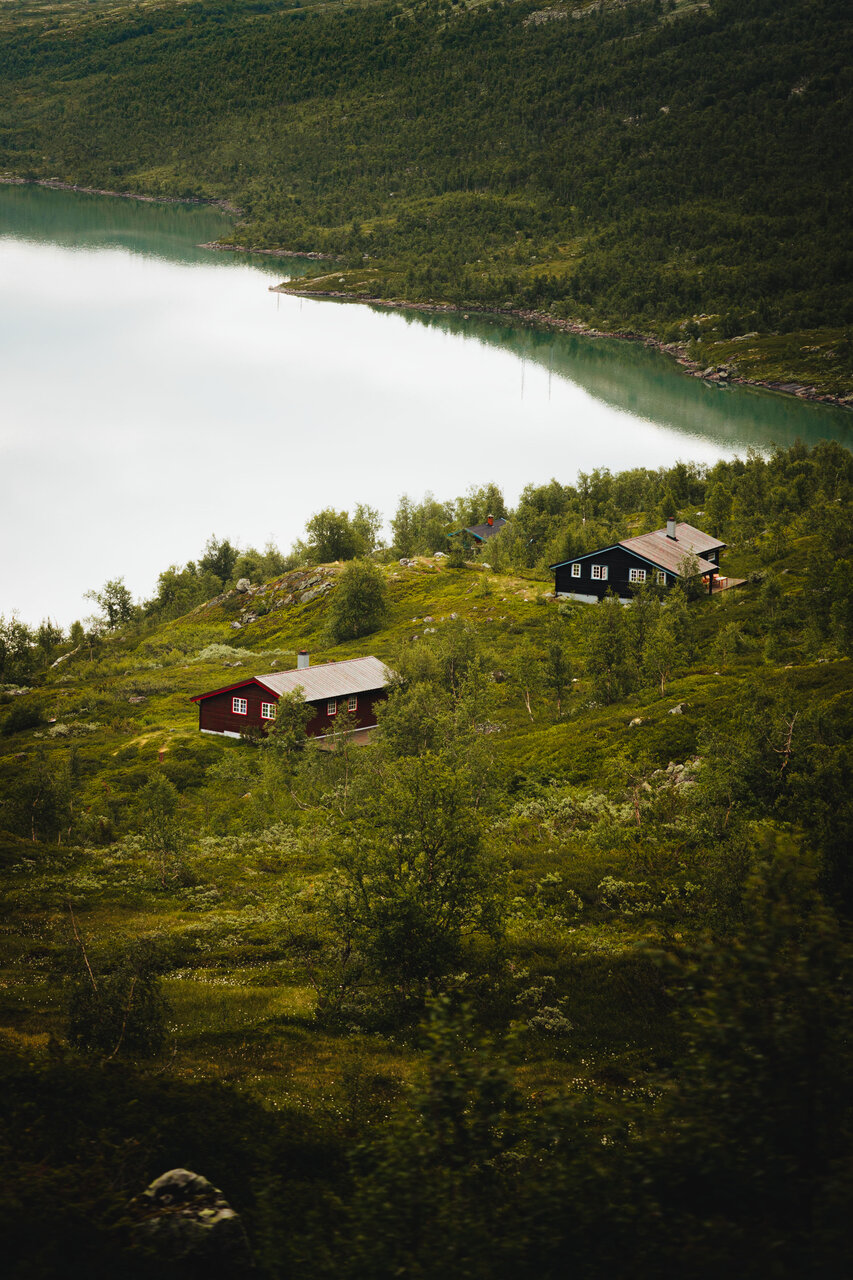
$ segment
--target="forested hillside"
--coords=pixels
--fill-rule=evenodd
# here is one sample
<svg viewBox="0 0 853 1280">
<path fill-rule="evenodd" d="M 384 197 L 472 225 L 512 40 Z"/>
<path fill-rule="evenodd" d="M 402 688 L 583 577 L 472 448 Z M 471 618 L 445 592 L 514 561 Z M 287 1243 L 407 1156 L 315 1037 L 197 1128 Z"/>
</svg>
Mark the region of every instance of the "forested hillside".
<svg viewBox="0 0 853 1280">
<path fill-rule="evenodd" d="M 259 1276 L 284 1280 L 605 1278 L 842 1276 L 847 1268 L 853 1149 L 850 926 L 853 915 L 853 457 L 837 444 L 719 463 L 581 476 L 575 485 L 530 486 L 487 552 L 472 560 L 447 532 L 505 507 L 490 484 L 451 502 L 400 500 L 391 548 L 377 547 L 378 513 L 319 511 L 288 558 L 211 539 L 195 563 L 165 568 L 149 601 L 135 603 L 118 580 L 93 593 L 97 614 L 68 634 L 0 620 L 0 854 L 4 873 L 0 957 L 0 1221 L 11 1280 L 84 1273 L 88 1278 L 239 1275 L 226 1257 L 174 1268 L 142 1249 L 127 1202 L 165 1169 L 184 1165 L 212 1179 L 243 1217 Z M 191 695 L 294 664 L 302 646 L 316 663 L 375 652 L 397 675 L 372 743 L 355 747 L 341 730 L 331 752 L 305 741 L 299 702 L 282 703 L 271 735 L 237 742 L 200 735 Z M 555 601 L 543 561 L 655 526 L 672 511 L 723 538 L 722 571 L 743 583 L 717 595 L 642 586 L 629 606 Z"/>
<path fill-rule="evenodd" d="M 536 9 L 533 2 L 299 7 L 290 3 L 86 4 L 68 0 L 43 10 L 23 0 L 0 16 L 0 165 L 12 174 L 160 195 L 228 199 L 244 212 L 234 239 L 241 244 L 328 253 L 340 259 L 334 277 L 317 286 L 375 296 L 521 308 L 691 343 L 697 359 L 714 359 L 715 344 L 745 334 L 789 335 L 787 340 L 753 337 L 751 375 L 793 378 L 839 394 L 853 386 L 850 208 L 851 32 L 844 0 L 594 3 Z"/>
</svg>

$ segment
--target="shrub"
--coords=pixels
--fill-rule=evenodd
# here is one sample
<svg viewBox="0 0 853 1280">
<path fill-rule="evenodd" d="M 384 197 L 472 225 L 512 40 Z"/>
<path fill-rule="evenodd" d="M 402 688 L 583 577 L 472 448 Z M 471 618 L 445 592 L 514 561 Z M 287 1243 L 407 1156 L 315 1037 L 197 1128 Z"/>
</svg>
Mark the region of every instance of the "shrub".
<svg viewBox="0 0 853 1280">
<path fill-rule="evenodd" d="M 144 940 L 125 947 L 112 956 L 105 956 L 98 965 L 98 973 L 91 966 L 83 944 L 79 942 L 74 952 L 68 982 L 68 1037 L 71 1044 L 82 1051 L 113 1057 L 120 1053 L 153 1056 L 161 1049 L 166 1033 L 167 1003 L 161 992 L 161 956 L 152 942 Z"/>
<path fill-rule="evenodd" d="M 331 638 L 338 642 L 369 634 L 379 629 L 386 620 L 388 612 L 388 596 L 385 578 L 376 566 L 366 561 L 354 560 L 345 566 L 338 578 L 338 583 L 329 607 L 328 628 Z"/>
<path fill-rule="evenodd" d="M 239 648 L 220 643 L 211 643 L 201 650 L 190 660 L 194 662 L 221 662 L 232 661 L 236 659 L 251 659 L 258 656 L 246 648 Z"/>
<path fill-rule="evenodd" d="M 0 731 L 5 736 L 31 729 L 37 728 L 44 723 L 44 717 L 41 707 L 31 702 L 17 699 L 4 719 Z"/>
<path fill-rule="evenodd" d="M 447 561 L 448 568 L 457 569 L 465 569 L 465 551 L 461 538 L 455 537 L 450 542 L 450 548 Z"/>
</svg>

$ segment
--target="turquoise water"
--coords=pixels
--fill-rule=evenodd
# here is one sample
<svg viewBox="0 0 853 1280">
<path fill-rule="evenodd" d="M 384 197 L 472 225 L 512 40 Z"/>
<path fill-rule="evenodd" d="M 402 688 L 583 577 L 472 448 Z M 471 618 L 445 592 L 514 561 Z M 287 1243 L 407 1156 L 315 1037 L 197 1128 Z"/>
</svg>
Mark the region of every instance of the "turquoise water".
<svg viewBox="0 0 853 1280">
<path fill-rule="evenodd" d="M 402 492 L 450 497 L 494 479 L 513 502 L 527 483 L 574 480 L 579 470 L 665 465 L 679 458 L 709 462 L 754 447 L 831 438 L 853 445 L 853 414 L 760 391 L 710 386 L 686 376 L 668 358 L 635 344 L 546 333 L 492 319 L 437 316 L 291 297 L 270 292 L 270 286 L 308 268 L 298 260 L 220 253 L 199 247 L 230 227 L 223 215 L 202 206 L 161 205 L 20 186 L 0 186 L 0 437 L 4 499 L 0 513 L 0 613 L 17 609 L 28 622 L 49 614 L 65 624 L 91 610 L 82 593 L 122 574 L 135 594 L 150 594 L 162 567 L 196 557 L 211 533 L 258 545 L 271 538 L 286 549 L 316 509 L 368 503 L 390 517 Z"/>
</svg>

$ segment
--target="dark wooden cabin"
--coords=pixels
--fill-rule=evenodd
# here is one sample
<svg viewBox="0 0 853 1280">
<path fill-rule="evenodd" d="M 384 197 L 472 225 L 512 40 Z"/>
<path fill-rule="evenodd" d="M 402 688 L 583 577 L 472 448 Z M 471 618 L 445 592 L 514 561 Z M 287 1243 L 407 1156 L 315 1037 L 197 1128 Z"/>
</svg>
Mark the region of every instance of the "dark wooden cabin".
<svg viewBox="0 0 853 1280">
<path fill-rule="evenodd" d="M 354 717 L 354 729 L 366 730 L 376 726 L 376 705 L 386 698 L 391 673 L 380 660 L 372 656 L 310 667 L 307 654 L 299 654 L 299 667 L 293 671 L 255 676 L 192 698 L 199 706 L 199 731 L 239 737 L 248 732 L 264 732 L 275 718 L 279 697 L 299 689 L 314 712 L 306 727 L 308 736 L 321 739 L 333 732 L 338 714 L 347 712 Z"/>
<path fill-rule="evenodd" d="M 670 518 L 664 528 L 632 538 L 573 559 L 550 566 L 555 575 L 555 592 L 557 596 L 595 603 L 610 591 L 622 599 L 631 599 L 635 590 L 645 582 L 651 581 L 670 589 L 684 574 L 685 562 L 693 556 L 710 593 L 714 588 L 714 581 L 719 572 L 719 554 L 726 544 L 686 523 Z"/>
</svg>

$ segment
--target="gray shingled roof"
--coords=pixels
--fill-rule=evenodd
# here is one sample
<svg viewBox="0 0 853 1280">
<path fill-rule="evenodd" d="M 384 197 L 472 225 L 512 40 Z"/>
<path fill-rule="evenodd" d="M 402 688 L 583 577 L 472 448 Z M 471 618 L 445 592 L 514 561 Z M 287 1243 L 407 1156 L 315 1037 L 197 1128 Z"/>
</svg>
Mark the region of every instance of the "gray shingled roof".
<svg viewBox="0 0 853 1280">
<path fill-rule="evenodd" d="M 482 541 L 488 540 L 502 528 L 507 524 L 507 519 L 499 517 L 494 519 L 493 523 L 489 526 L 488 522 L 467 527 L 462 531 L 472 535 Z"/>
<path fill-rule="evenodd" d="M 375 655 L 338 662 L 328 663 L 280 673 L 276 672 L 255 677 L 256 681 L 277 695 L 289 693 L 300 687 L 303 691 L 305 700 L 309 702 L 342 697 L 385 687 L 392 680 L 392 672 Z"/>
</svg>

